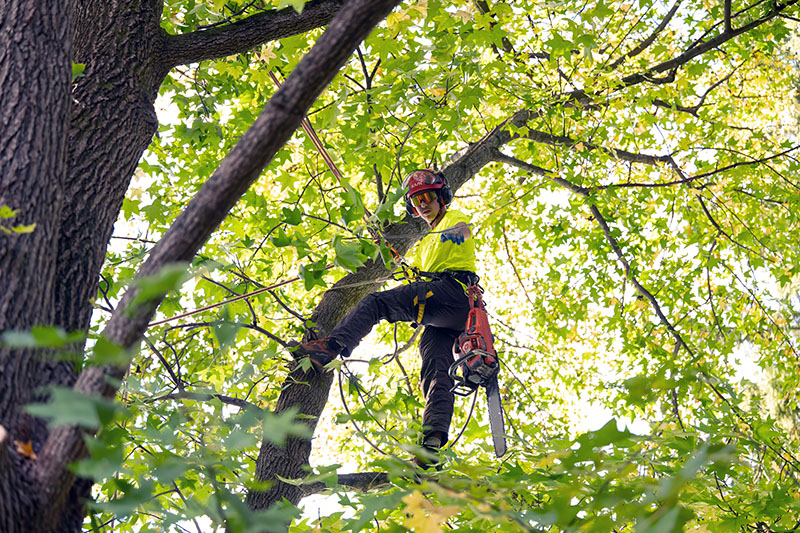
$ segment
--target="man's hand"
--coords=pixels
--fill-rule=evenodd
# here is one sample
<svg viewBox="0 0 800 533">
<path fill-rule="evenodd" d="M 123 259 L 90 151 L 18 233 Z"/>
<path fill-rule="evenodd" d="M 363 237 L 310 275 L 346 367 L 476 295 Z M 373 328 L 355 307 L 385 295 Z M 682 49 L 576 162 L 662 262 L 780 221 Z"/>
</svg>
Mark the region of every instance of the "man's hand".
<svg viewBox="0 0 800 533">
<path fill-rule="evenodd" d="M 443 243 L 449 240 L 450 241 L 457 245 L 462 244 L 465 240 L 465 236 L 458 227 L 444 231 L 441 235 L 439 240 Z"/>
<path fill-rule="evenodd" d="M 471 233 L 469 225 L 463 222 L 460 222 L 455 225 L 442 231 L 440 236 L 440 240 L 442 243 L 450 241 L 457 245 L 461 244 L 471 237 Z"/>
</svg>

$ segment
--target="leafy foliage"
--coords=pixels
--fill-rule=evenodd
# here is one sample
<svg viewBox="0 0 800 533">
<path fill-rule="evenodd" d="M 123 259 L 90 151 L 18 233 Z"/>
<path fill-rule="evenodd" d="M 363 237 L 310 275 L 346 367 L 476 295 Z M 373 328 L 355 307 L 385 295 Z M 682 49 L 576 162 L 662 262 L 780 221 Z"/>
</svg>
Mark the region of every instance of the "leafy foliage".
<svg viewBox="0 0 800 533">
<path fill-rule="evenodd" d="M 783 4 L 733 2 L 732 30 L 753 25 L 744 35 L 705 45 L 725 32 L 724 2 L 666 5 L 656 2 L 484 2 L 425 0 L 400 7 L 373 33 L 317 103 L 309 119 L 346 179 L 336 180 L 307 136 L 298 132 L 234 209 L 190 268 L 193 277 L 158 309 L 165 319 L 298 275 L 300 282 L 152 328 L 122 387 L 123 412 L 116 412 L 90 444 L 91 457 L 74 468 L 99 481 L 90 527 L 137 531 L 157 521 L 168 529 L 280 530 L 379 531 L 545 531 L 793 530 L 800 514 L 797 485 L 798 304 L 798 170 L 794 92 L 797 75 L 790 20 L 770 15 Z M 497 343 L 505 362 L 501 383 L 513 450 L 500 462 L 492 457 L 482 405 L 457 404 L 452 438 L 464 431 L 445 455 L 444 470 L 420 479 L 402 459 L 417 436 L 421 409 L 415 351 L 397 349 L 412 338 L 411 328 L 384 326 L 339 369 L 340 384 L 316 437 L 313 472 L 329 482 L 332 466 L 389 472 L 390 487 L 359 494 L 332 485 L 338 508 L 312 517 L 287 504 L 256 514 L 244 504 L 244 491 L 254 486 L 253 457 L 262 438 L 281 446 L 304 433 L 292 414 L 272 415 L 290 357 L 281 344 L 308 331 L 310 311 L 331 282 L 387 251 L 373 244 L 365 225 L 364 206 L 380 221 L 398 222 L 404 214 L 398 201 L 403 173 L 420 166 L 440 166 L 498 126 L 513 135 L 501 152 L 457 193 L 456 204 L 471 215 Z M 288 74 L 321 32 L 313 31 L 240 55 L 174 70 L 162 87 L 162 124 L 122 207 L 118 237 L 109 250 L 97 305 L 112 308 L 146 254 L 250 124 L 274 90 L 268 72 Z M 164 3 L 163 29 L 177 34 L 245 14 L 265 3 L 170 1 Z M 100 406 L 85 398 L 63 397 L 58 410 L 38 414 L 97 424 Z M 184 268 L 140 285 L 155 295 L 176 287 Z M 36 343 L 64 337 L 32 333 L 32 338 L 3 337 L 6 342 Z M 767 385 L 741 368 L 761 368 L 773 378 Z M 531 113 L 523 126 L 508 121 L 520 109 Z"/>
</svg>

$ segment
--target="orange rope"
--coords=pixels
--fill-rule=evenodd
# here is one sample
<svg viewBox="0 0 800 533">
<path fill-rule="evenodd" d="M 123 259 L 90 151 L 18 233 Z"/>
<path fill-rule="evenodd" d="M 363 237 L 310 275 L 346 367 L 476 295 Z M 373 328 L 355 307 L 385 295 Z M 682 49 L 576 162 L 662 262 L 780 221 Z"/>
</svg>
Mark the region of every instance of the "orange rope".
<svg viewBox="0 0 800 533">
<path fill-rule="evenodd" d="M 178 315 L 149 324 L 148 328 L 157 326 L 165 323 L 183 318 L 254 296 L 299 280 L 299 276 L 279 282 L 267 287 L 262 288 L 240 296 Z M 344 187 L 343 182 L 344 176 L 338 168 L 316 133 L 308 118 L 306 116 L 301 123 L 304 130 L 337 180 L 340 186 Z M 370 211 L 362 204 L 366 226 L 373 236 L 387 241 L 381 234 L 380 229 L 374 228 L 368 219 L 371 215 Z M 281 82 L 273 71 L 268 71 L 269 75 L 278 88 L 282 87 Z M 400 256 L 394 247 L 390 247 L 395 259 L 399 261 Z M 324 270 L 332 269 L 334 265 L 327 265 Z"/>
<path fill-rule="evenodd" d="M 344 177 L 333 160 L 316 133 L 308 118 L 306 116 L 301 123 L 304 130 L 337 180 L 340 186 L 344 187 L 342 182 Z M 273 71 L 268 71 L 269 75 L 277 87 L 281 88 L 281 83 L 277 76 Z M 371 215 L 370 211 L 362 204 L 362 208 L 364 211 L 365 222 L 370 229 L 370 224 L 368 219 Z"/>
</svg>

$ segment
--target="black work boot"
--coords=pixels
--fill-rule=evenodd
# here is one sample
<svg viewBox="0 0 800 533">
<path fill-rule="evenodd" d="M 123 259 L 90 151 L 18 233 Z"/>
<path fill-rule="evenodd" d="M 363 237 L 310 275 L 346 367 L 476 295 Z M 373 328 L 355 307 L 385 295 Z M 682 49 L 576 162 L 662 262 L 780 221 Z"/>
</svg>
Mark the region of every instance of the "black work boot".
<svg viewBox="0 0 800 533">
<path fill-rule="evenodd" d="M 338 357 L 342 349 L 341 345 L 335 340 L 326 338 L 298 344 L 296 349 L 292 352 L 295 358 L 299 358 L 302 356 L 307 356 L 316 370 L 321 370 L 329 363 Z"/>
<path fill-rule="evenodd" d="M 411 461 L 420 468 L 426 470 L 432 467 L 438 469 L 441 463 L 441 459 L 439 456 L 439 451 L 443 443 L 442 438 L 439 434 L 433 434 L 424 437 L 422 442 L 423 454 L 417 455 Z"/>
</svg>

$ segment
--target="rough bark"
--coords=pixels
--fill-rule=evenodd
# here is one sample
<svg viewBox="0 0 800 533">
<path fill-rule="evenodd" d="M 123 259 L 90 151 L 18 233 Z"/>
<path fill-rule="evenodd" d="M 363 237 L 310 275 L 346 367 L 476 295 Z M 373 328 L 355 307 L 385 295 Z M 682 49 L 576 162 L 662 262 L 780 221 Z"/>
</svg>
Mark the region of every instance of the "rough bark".
<svg viewBox="0 0 800 533">
<path fill-rule="evenodd" d="M 384 17 L 399 0 L 355 0 L 337 15 L 315 45 L 268 103 L 258 118 L 155 247 L 139 273 L 140 277 L 157 273 L 166 265 L 191 259 L 238 200 L 295 130 L 314 101 L 327 86 L 355 48 L 375 25 Z M 51 432 L 40 454 L 36 469 L 36 477 L 41 491 L 51 503 L 49 510 L 53 517 L 59 514 L 59 506 L 72 483 L 72 475 L 65 468 L 67 464 L 81 457 L 85 452 L 81 431 L 74 427 L 58 427 Z M 134 306 L 135 290 L 128 290 L 103 333 L 106 338 L 125 349 L 138 343 L 161 298 Z M 75 390 L 90 395 L 114 396 L 117 390 L 109 384 L 109 378 L 120 379 L 126 368 L 89 367 L 82 372 L 75 384 Z"/>
<path fill-rule="evenodd" d="M 315 0 L 305 5 L 300 14 L 290 7 L 280 10 L 272 10 L 259 13 L 225 26 L 218 26 L 204 30 L 170 37 L 163 54 L 165 59 L 173 66 L 199 62 L 205 60 L 231 55 L 263 43 L 292 35 L 303 33 L 328 23 L 342 6 L 345 0 Z"/>
<path fill-rule="evenodd" d="M 69 2 L 57 1 L 27 2 L 20 0 L 0 3 L 0 85 L 3 96 L 0 100 L 0 121 L 3 131 L 0 141 L 0 205 L 19 211 L 9 225 L 36 225 L 31 233 L 17 235 L 0 232 L 0 330 L 27 330 L 35 325 L 52 323 L 53 314 L 53 295 L 57 260 L 56 247 L 63 196 L 62 185 L 66 171 L 65 151 L 68 125 L 69 87 L 71 76 Z M 0 423 L 5 427 L 0 444 L 0 472 L 0 530 L 9 532 L 29 530 L 34 518 L 38 495 L 30 490 L 29 459 L 21 457 L 11 445 L 14 441 L 25 442 L 30 439 L 30 418 L 21 414 L 21 407 L 29 401 L 39 372 L 41 352 L 29 349 L 0 348 Z"/>
<path fill-rule="evenodd" d="M 153 104 L 159 87 L 176 58 L 164 53 L 169 38 L 160 27 L 161 0 L 148 0 L 133 3 L 80 0 L 56 3 L 13 0 L 0 4 L 0 86 L 4 95 L 0 102 L 0 205 L 19 210 L 10 225 L 37 224 L 33 233 L 9 236 L 0 232 L 0 330 L 28 330 L 35 325 L 57 325 L 69 331 L 87 330 L 106 247 L 133 171 L 157 128 Z M 49 522 L 39 522 L 42 531 L 55 524 L 63 531 L 79 530 L 83 518 L 82 499 L 88 496 L 91 483 L 60 470 L 56 476 L 71 493 L 57 492 L 66 514 L 62 514 L 34 485 L 31 458 L 20 457 L 8 443 L 32 441 L 34 450 L 39 452 L 49 433 L 43 421 L 18 413 L 24 404 L 46 398 L 35 392 L 42 385 L 72 385 L 77 378 L 70 364 L 42 360 L 39 353 L 29 349 L 1 350 L 0 355 L 0 421 L 9 430 L 3 445 L 6 461 L 0 483 L 0 531 L 31 530 L 34 515 Z M 325 0 L 298 20 L 268 12 L 247 23 L 251 36 L 244 42 L 239 25 L 215 28 L 215 47 L 206 47 L 206 56 L 241 52 L 261 42 L 294 34 L 326 23 L 341 1 Z M 86 65 L 84 75 L 71 87 L 70 59 Z M 83 449 L 65 444 L 68 455 L 79 456 Z M 173 38 L 187 42 L 194 37 L 189 35 Z M 204 32 L 197 32 L 198 40 L 208 37 Z M 54 512 L 41 513 L 40 505 Z"/>
<path fill-rule="evenodd" d="M 89 301 L 96 296 L 98 275 L 104 259 L 105 251 L 132 175 L 142 154 L 152 140 L 158 125 L 154 109 L 158 89 L 171 68 L 188 62 L 221 57 L 245 51 L 258 44 L 299 33 L 326 24 L 341 4 L 341 0 L 317 1 L 299 16 L 293 10 L 269 11 L 252 16 L 240 22 L 182 35 L 167 35 L 159 25 L 162 8 L 161 0 L 126 3 L 80 0 L 75 10 L 74 62 L 86 64 L 84 75 L 75 85 L 69 144 L 69 173 L 65 188 L 65 208 L 59 244 L 59 286 L 56 295 L 56 323 L 68 331 L 83 330 L 88 327 L 92 309 Z"/>
<path fill-rule="evenodd" d="M 14 1 L 4 3 L 0 12 L 0 85 L 3 89 L 3 97 L 0 101 L 0 122 L 4 130 L 0 142 L 0 205 L 19 211 L 10 221 L 11 226 L 35 224 L 33 232 L 19 235 L 0 233 L 0 283 L 3 293 L 0 299 L 0 331 L 15 329 L 26 330 L 37 324 L 49 324 L 52 317 L 52 302 L 56 261 L 55 246 L 62 203 L 62 184 L 66 169 L 65 150 L 67 128 L 68 90 L 71 74 L 68 16 L 68 2 L 49 2 L 32 5 Z M 36 371 L 33 353 L 29 350 L 11 351 L 0 348 L 0 422 L 13 431 L 17 408 L 27 400 Z"/>
</svg>

